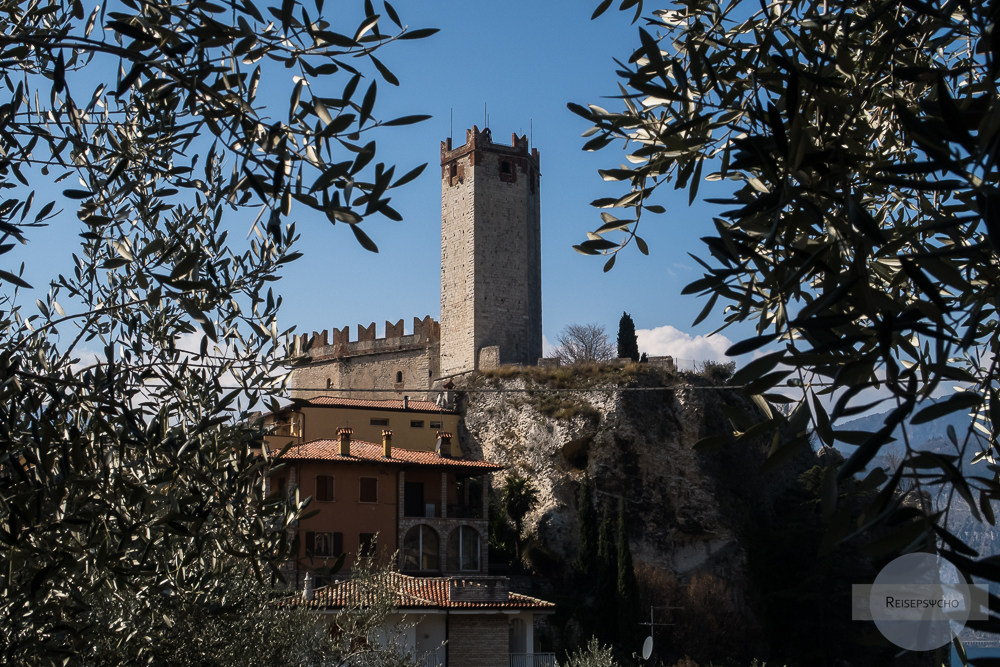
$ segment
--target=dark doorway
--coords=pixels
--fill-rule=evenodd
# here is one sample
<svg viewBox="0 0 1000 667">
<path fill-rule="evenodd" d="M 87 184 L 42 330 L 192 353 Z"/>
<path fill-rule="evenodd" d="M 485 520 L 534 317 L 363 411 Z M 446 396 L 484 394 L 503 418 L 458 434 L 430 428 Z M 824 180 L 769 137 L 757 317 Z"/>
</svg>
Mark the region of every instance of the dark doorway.
<svg viewBox="0 0 1000 667">
<path fill-rule="evenodd" d="M 424 492 L 424 484 L 421 482 L 405 482 L 404 491 L 404 516 L 411 517 L 421 517 L 425 515 Z"/>
</svg>

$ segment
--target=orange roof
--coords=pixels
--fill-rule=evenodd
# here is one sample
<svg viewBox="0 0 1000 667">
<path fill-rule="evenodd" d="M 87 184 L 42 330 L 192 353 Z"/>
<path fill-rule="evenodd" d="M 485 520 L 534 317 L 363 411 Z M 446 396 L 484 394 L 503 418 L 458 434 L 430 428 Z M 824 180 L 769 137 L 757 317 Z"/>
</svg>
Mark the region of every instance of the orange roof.
<svg viewBox="0 0 1000 667">
<path fill-rule="evenodd" d="M 552 610 L 555 605 L 550 602 L 504 589 L 495 595 L 482 595 L 483 599 L 468 599 L 488 590 L 485 579 L 453 577 L 415 577 L 393 572 L 377 576 L 388 578 L 388 584 L 395 593 L 395 606 L 400 609 L 443 609 L 488 610 L 499 609 Z M 314 608 L 336 609 L 371 601 L 374 594 L 371 584 L 351 579 L 345 579 L 328 586 L 315 589 L 311 600 L 306 601 L 299 598 L 288 602 Z"/>
<path fill-rule="evenodd" d="M 495 463 L 479 460 L 447 458 L 441 458 L 435 452 L 412 450 L 393 447 L 391 459 L 384 457 L 383 445 L 352 439 L 350 443 L 351 456 L 340 455 L 340 442 L 336 439 L 318 439 L 299 445 L 292 445 L 280 460 L 313 460 L 352 463 L 374 463 L 409 466 L 476 469 L 486 472 L 501 470 L 503 466 Z"/>
<path fill-rule="evenodd" d="M 372 408 L 396 410 L 403 410 L 403 400 L 391 399 L 380 400 L 344 398 L 328 396 L 320 396 L 309 399 L 309 404 L 316 406 Z M 451 410 L 443 409 L 433 402 L 420 400 L 408 400 L 408 412 L 438 412 L 448 414 L 456 414 Z"/>
</svg>

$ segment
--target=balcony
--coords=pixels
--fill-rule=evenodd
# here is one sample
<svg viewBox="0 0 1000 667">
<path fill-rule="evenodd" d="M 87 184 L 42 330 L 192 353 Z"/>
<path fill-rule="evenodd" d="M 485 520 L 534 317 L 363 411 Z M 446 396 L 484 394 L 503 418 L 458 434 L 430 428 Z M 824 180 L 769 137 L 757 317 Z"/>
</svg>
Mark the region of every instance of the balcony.
<svg viewBox="0 0 1000 667">
<path fill-rule="evenodd" d="M 531 654 L 521 653 L 510 653 L 509 658 L 511 667 L 559 667 L 554 653 L 535 653 Z M 446 667 L 444 646 L 436 651 L 425 653 L 417 658 L 417 664 L 421 667 Z"/>
<path fill-rule="evenodd" d="M 442 646 L 433 651 L 427 652 L 421 655 L 417 656 L 417 663 L 418 667 L 445 667 L 446 663 L 446 658 L 445 647 Z"/>
<path fill-rule="evenodd" d="M 449 518 L 476 519 L 482 519 L 487 518 L 483 510 L 482 503 L 477 504 L 449 504 L 447 507 L 447 514 Z"/>
<path fill-rule="evenodd" d="M 510 653 L 510 667 L 559 667 L 556 658 L 555 653 Z"/>
</svg>

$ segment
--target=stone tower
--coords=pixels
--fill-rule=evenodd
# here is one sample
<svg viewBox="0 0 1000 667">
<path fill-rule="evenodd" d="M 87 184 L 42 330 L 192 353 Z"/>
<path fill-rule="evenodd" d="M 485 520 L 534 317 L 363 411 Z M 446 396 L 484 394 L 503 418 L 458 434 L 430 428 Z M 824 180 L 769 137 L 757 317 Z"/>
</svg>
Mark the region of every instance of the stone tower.
<svg viewBox="0 0 1000 667">
<path fill-rule="evenodd" d="M 537 149 L 529 150 L 528 138 L 512 135 L 511 146 L 493 143 L 489 128 L 480 131 L 476 126 L 466 132 L 466 144 L 453 149 L 451 137 L 441 145 L 442 195 L 441 310 L 440 372 L 443 376 L 501 364 L 535 364 L 542 355 L 540 243 L 539 156 Z"/>
</svg>

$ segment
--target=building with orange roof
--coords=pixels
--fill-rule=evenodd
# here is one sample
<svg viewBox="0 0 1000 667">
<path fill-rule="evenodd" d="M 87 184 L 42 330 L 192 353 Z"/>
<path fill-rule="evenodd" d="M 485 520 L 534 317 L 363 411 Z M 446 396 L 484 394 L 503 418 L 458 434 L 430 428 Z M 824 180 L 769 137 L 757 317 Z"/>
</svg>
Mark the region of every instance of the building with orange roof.
<svg viewBox="0 0 1000 667">
<path fill-rule="evenodd" d="M 437 451 L 417 450 L 394 446 L 392 431 L 383 429 L 381 444 L 355 439 L 351 428 L 340 427 L 336 438 L 320 438 L 270 451 L 277 456 L 275 471 L 265 479 L 265 494 L 298 491 L 300 497 L 312 497 L 308 515 L 299 520 L 294 537 L 295 551 L 288 567 L 289 579 L 301 587 L 306 571 L 322 577 L 344 554 L 344 567 L 349 570 L 356 556 L 376 541 L 380 558 L 385 561 L 398 552 L 398 570 L 415 574 L 481 574 L 488 571 L 488 475 L 503 468 L 500 464 L 451 456 L 453 435 L 439 430 Z"/>
<path fill-rule="evenodd" d="M 452 667 L 556 667 L 555 654 L 535 652 L 534 623 L 536 616 L 554 613 L 554 604 L 543 600 L 511 591 L 509 578 L 503 577 L 420 577 L 391 572 L 379 576 L 385 579 L 378 584 L 392 591 L 396 613 L 389 623 L 403 628 L 403 636 L 397 638 L 425 664 Z M 370 594 L 368 588 L 353 579 L 343 579 L 315 589 L 307 588 L 294 603 L 332 615 L 343 609 L 363 604 Z"/>
<path fill-rule="evenodd" d="M 264 416 L 263 424 L 267 433 L 266 440 L 269 449 L 279 449 L 289 444 L 300 445 L 306 442 L 323 438 L 335 438 L 338 428 L 351 428 L 355 439 L 370 442 L 380 442 L 382 431 L 391 430 L 399 443 L 409 449 L 433 451 L 438 444 L 436 435 L 440 431 L 458 433 L 459 414 L 429 401 L 413 400 L 406 396 L 395 399 L 365 399 L 319 396 L 299 401 Z M 462 455 L 457 439 L 453 439 L 449 455 L 459 459 Z"/>
</svg>

